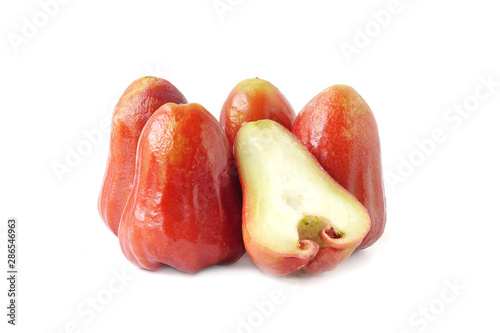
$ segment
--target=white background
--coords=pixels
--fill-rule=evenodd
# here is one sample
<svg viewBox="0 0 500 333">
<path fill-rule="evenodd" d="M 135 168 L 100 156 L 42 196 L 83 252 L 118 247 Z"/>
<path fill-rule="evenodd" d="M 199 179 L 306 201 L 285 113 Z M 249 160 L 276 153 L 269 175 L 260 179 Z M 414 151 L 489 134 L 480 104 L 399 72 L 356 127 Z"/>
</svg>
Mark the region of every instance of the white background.
<svg viewBox="0 0 500 333">
<path fill-rule="evenodd" d="M 307 1 L 221 0 L 232 8 L 219 16 L 211 1 L 62 1 L 48 18 L 38 0 L 1 2 L 0 170 L 1 270 L 6 271 L 6 222 L 11 215 L 19 218 L 18 326 L 6 325 L 7 286 L 5 277 L 0 284 L 1 327 L 11 332 L 294 332 L 497 332 L 500 328 L 498 321 L 500 289 L 498 263 L 500 224 L 498 213 L 499 200 L 500 52 L 498 11 L 491 0 L 461 1 L 401 0 L 397 12 L 381 27 L 372 15 L 390 7 L 390 0 L 364 1 Z M 275 84 L 287 97 L 297 112 L 322 89 L 337 83 L 352 85 L 370 105 L 379 124 L 386 178 L 388 217 L 386 232 L 376 245 L 354 255 L 332 272 L 298 280 L 268 276 L 257 269 L 246 256 L 230 267 L 217 266 L 190 276 L 168 268 L 155 272 L 141 271 L 125 260 L 115 236 L 105 226 L 97 213 L 97 198 L 105 168 L 109 142 L 108 134 L 60 180 L 53 169 L 54 163 L 64 163 L 70 149 L 75 149 L 87 140 L 83 132 L 97 130 L 102 119 L 109 119 L 118 97 L 133 80 L 146 74 L 167 78 L 192 102 L 201 103 L 217 117 L 225 97 L 238 81 L 257 76 Z M 442 142 L 427 145 L 426 156 L 415 142 L 428 141 L 436 129 L 446 136 Z M 472 111 L 460 119 L 452 108 L 465 104 Z M 348 58 L 341 49 L 344 42 L 359 48 Z M 40 25 L 30 36 L 25 22 Z M 489 91 L 480 78 L 497 82 Z M 274 294 L 282 294 L 279 304 L 269 305 Z M 368 42 L 358 33 L 371 28 Z M 98 311 L 89 306 L 93 298 L 98 298 Z M 401 161 L 411 159 L 417 165 L 410 168 Z M 21 44 L 13 45 L 12 37 L 25 38 Z M 125 283 L 114 277 L 125 273 Z"/>
</svg>

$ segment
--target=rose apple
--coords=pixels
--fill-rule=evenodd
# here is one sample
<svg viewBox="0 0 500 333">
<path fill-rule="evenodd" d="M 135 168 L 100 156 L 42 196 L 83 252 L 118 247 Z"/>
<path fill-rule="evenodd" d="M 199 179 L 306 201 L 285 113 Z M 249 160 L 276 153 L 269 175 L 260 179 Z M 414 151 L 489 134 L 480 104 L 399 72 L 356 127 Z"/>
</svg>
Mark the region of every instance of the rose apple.
<svg viewBox="0 0 500 333">
<path fill-rule="evenodd" d="M 117 235 L 120 219 L 133 182 L 135 166 L 137 143 L 143 127 L 152 114 L 162 105 L 169 102 L 176 103 L 188 103 L 180 91 L 169 82 L 163 79 L 149 76 L 138 79 L 129 86 L 121 97 L 113 112 L 111 129 L 110 150 L 108 161 L 102 186 L 98 201 L 98 209 L 103 220 L 112 232 Z"/>
<path fill-rule="evenodd" d="M 302 143 L 288 130 L 272 120 L 261 120 L 243 125 L 236 136 L 234 151 L 243 192 L 243 236 L 246 250 L 254 263 L 265 272 L 275 275 L 286 275 L 294 273 L 314 274 L 330 270 L 349 257 L 354 250 L 361 242 L 370 229 L 370 219 L 365 207 L 359 203 L 357 199 L 331 178 Z"/>
<path fill-rule="evenodd" d="M 241 197 L 237 175 L 230 173 L 232 158 L 232 152 L 230 144 L 217 120 L 199 104 L 189 104 L 179 105 L 168 103 L 157 110 L 145 125 L 138 144 L 135 178 L 119 227 L 119 240 L 123 253 L 132 263 L 144 269 L 155 270 L 167 265 L 185 272 L 193 273 L 207 267 L 220 263 L 228 264 L 236 261 L 244 252 L 241 227 Z"/>
<path fill-rule="evenodd" d="M 335 85 L 326 89 L 316 96 L 301 110 L 294 123 L 293 132 L 316 158 L 323 168 L 341 185 L 356 197 L 367 209 L 371 218 L 371 229 L 361 244 L 357 249 L 367 248 L 376 242 L 381 236 L 384 230 L 386 220 L 385 199 L 382 174 L 380 145 L 377 125 L 371 109 L 361 96 L 351 87 L 343 85 Z"/>
<path fill-rule="evenodd" d="M 223 105 L 220 115 L 220 122 L 231 144 L 233 146 L 235 137 L 240 127 L 247 122 L 263 119 L 271 119 L 291 130 L 295 116 L 295 112 L 288 101 L 278 89 L 268 81 L 257 78 L 240 81 L 232 90 Z"/>
</svg>

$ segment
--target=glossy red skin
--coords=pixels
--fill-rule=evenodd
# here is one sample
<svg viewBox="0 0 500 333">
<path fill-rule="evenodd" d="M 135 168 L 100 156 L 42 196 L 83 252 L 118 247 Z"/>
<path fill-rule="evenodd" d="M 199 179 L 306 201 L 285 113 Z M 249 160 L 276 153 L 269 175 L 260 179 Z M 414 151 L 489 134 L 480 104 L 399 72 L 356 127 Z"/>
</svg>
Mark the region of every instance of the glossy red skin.
<svg viewBox="0 0 500 333">
<path fill-rule="evenodd" d="M 181 92 L 169 82 L 163 79 L 154 77 L 144 77 L 138 79 L 131 84 L 122 95 L 113 112 L 109 155 L 103 183 L 98 201 L 98 210 L 103 220 L 112 232 L 117 236 L 121 215 L 132 186 L 135 170 L 135 164 L 137 145 L 143 127 L 154 112 L 162 105 L 169 102 L 182 104 L 187 102 Z"/>
<path fill-rule="evenodd" d="M 241 197 L 237 175 L 230 172 L 233 164 L 231 147 L 218 121 L 199 104 L 178 105 L 168 103 L 157 110 L 144 127 L 138 146 L 135 180 L 123 214 L 119 229 L 119 240 L 123 253 L 133 263 L 142 269 L 155 270 L 167 265 L 188 273 L 193 273 L 210 266 L 221 263 L 228 264 L 237 261 L 244 252 L 241 227 Z"/>
<path fill-rule="evenodd" d="M 371 226 L 370 230 L 356 250 L 364 249 L 374 244 L 382 236 L 386 221 L 385 198 L 382 174 L 380 142 L 377 125 L 373 113 L 365 101 L 353 88 L 343 85 L 335 85 L 324 90 L 310 101 L 301 111 L 294 122 L 293 133 L 309 150 L 313 154 L 324 169 L 341 185 L 356 197 L 368 210 L 371 221 Z"/>
<path fill-rule="evenodd" d="M 220 115 L 220 122 L 232 146 L 237 133 L 240 127 L 248 122 L 264 119 L 270 119 L 279 123 L 291 131 L 296 114 L 286 98 L 276 87 L 266 80 L 256 78 L 244 80 L 237 84 L 230 93 L 222 107 Z"/>
</svg>

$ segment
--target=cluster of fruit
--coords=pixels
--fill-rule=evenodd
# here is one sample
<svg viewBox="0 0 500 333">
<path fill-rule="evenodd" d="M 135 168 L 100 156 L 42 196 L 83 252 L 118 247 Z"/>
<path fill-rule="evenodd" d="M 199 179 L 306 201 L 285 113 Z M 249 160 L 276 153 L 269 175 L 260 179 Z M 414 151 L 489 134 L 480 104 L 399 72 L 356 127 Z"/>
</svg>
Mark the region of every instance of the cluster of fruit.
<svg viewBox="0 0 500 333">
<path fill-rule="evenodd" d="M 371 246 L 383 233 L 386 217 L 378 131 L 374 117 L 368 105 L 355 90 L 348 86 L 336 85 L 326 89 L 312 99 L 296 117 L 290 103 L 274 85 L 262 79 L 243 80 L 232 90 L 222 108 L 219 121 L 201 105 L 187 102 L 182 93 L 166 80 L 153 77 L 144 77 L 133 82 L 121 97 L 113 113 L 109 158 L 99 199 L 99 211 L 103 220 L 119 239 L 123 253 L 132 263 L 144 269 L 155 270 L 167 265 L 190 274 L 216 264 L 229 264 L 236 261 L 247 251 L 252 261 L 265 272 L 275 275 L 314 274 L 330 270 L 350 256 L 353 251 Z"/>
</svg>

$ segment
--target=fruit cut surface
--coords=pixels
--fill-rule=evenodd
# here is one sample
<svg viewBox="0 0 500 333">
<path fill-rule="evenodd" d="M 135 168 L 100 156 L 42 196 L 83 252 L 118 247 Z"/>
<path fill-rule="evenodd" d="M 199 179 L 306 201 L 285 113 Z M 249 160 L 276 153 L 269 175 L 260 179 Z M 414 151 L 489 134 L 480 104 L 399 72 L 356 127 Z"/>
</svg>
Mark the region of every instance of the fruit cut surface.
<svg viewBox="0 0 500 333">
<path fill-rule="evenodd" d="M 330 247 L 341 249 L 357 246 L 369 229 L 370 221 L 365 208 L 346 190 L 338 184 L 325 172 L 307 149 L 284 127 L 271 120 L 261 120 L 248 123 L 241 128 L 236 138 L 235 152 L 244 196 L 243 219 L 243 233 L 255 243 L 278 256 L 290 256 L 294 257 L 315 256 L 311 252 L 311 241 L 315 249 Z M 252 258 L 252 249 L 246 248 Z"/>
</svg>

